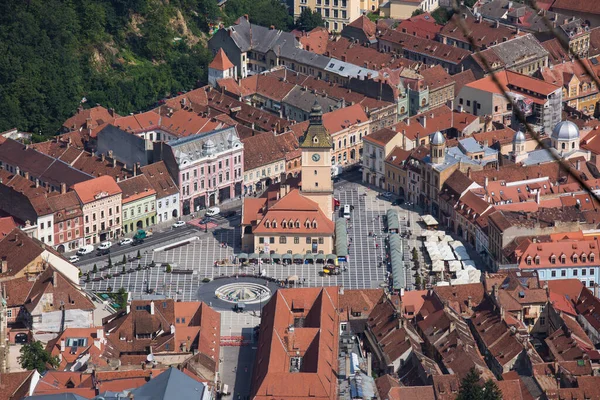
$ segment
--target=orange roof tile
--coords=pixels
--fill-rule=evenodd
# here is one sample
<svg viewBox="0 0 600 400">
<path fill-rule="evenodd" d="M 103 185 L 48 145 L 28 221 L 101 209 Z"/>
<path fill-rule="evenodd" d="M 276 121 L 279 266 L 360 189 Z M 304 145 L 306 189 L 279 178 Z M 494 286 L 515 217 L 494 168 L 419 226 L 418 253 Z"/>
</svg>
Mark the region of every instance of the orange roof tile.
<svg viewBox="0 0 600 400">
<path fill-rule="evenodd" d="M 517 91 L 525 96 L 539 101 L 539 97 L 543 97 L 544 102 L 546 96 L 561 88 L 560 86 L 508 70 L 504 70 L 494 74 L 500 83 L 503 91 Z M 499 94 L 503 93 L 492 79 L 492 74 L 476 81 L 468 83 L 465 86 L 480 90 Z"/>
<path fill-rule="evenodd" d="M 221 71 L 225 71 L 235 67 L 229 59 L 221 47 L 217 52 L 214 58 L 210 64 L 209 63 L 209 68 L 215 69 Z"/>
<path fill-rule="evenodd" d="M 112 176 L 102 176 L 90 180 L 73 185 L 73 188 L 77 194 L 82 203 L 87 204 L 96 200 L 98 196 L 114 196 L 123 192 Z"/>
<path fill-rule="evenodd" d="M 369 121 L 369 119 L 360 104 L 357 104 L 342 108 L 331 112 L 323 114 L 322 118 L 323 120 L 323 125 L 330 134 L 334 134 L 350 127 L 354 125 Z"/>
</svg>

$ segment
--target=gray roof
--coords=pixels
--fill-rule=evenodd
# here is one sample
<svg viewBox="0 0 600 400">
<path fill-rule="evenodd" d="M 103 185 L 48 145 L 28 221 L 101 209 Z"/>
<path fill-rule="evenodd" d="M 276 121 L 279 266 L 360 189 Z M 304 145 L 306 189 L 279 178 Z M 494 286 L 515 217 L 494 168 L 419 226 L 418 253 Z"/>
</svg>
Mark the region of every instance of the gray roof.
<svg viewBox="0 0 600 400">
<path fill-rule="evenodd" d="M 484 151 L 485 147 L 477 142 L 473 137 L 469 137 L 464 139 L 459 140 L 459 143 L 467 153 L 472 153 Z"/>
<path fill-rule="evenodd" d="M 320 106 L 324 113 L 326 113 L 341 107 L 340 101 L 314 93 L 310 90 L 299 86 L 296 86 L 284 97 L 282 102 L 307 112 L 311 112 L 312 108 L 316 101 Z"/>
<path fill-rule="evenodd" d="M 569 141 L 571 140 L 578 139 L 580 136 L 579 128 L 572 122 L 566 120 L 561 122 L 556 125 L 552 132 L 551 137 L 556 140 L 565 140 Z"/>
<path fill-rule="evenodd" d="M 379 75 L 377 71 L 369 69 L 346 62 L 331 58 L 329 60 L 329 64 L 325 68 L 326 71 L 330 71 L 335 73 L 338 75 L 348 77 L 355 77 L 361 79 L 365 79 L 369 73 L 373 79 Z"/>
<path fill-rule="evenodd" d="M 535 150 L 527 153 L 527 158 L 526 158 L 520 162 L 526 166 L 530 165 L 534 165 L 546 163 L 555 161 L 555 159 L 552 154 L 552 153 L 544 149 L 538 149 L 540 150 Z"/>
<path fill-rule="evenodd" d="M 80 396 L 76 394 L 68 393 L 61 393 L 59 394 L 52 394 L 38 395 L 25 397 L 25 399 L 30 400 L 28 399 L 37 400 L 88 400 L 87 398 Z"/>
<path fill-rule="evenodd" d="M 167 145 L 170 146 L 178 164 L 195 161 L 226 150 L 243 147 L 236 130 L 235 127 L 230 127 L 198 134 L 168 142 Z"/>
<path fill-rule="evenodd" d="M 430 142 L 434 145 L 440 145 L 445 143 L 447 141 L 446 140 L 443 135 L 439 130 L 431 135 L 432 136 Z"/>
<path fill-rule="evenodd" d="M 526 140 L 526 138 L 523 132 L 519 131 L 517 131 L 514 136 L 513 139 L 513 143 L 524 143 Z"/>
<path fill-rule="evenodd" d="M 490 47 L 501 60 L 508 67 L 515 65 L 523 60 L 545 56 L 549 54 L 546 50 L 534 36 L 530 34 L 528 34 Z"/>
<path fill-rule="evenodd" d="M 183 399 L 189 400 L 202 399 L 204 392 L 206 389 L 206 385 L 197 381 L 175 368 L 171 368 L 152 379 L 142 386 L 136 389 L 131 392 L 136 400 L 160 400 Z"/>
<path fill-rule="evenodd" d="M 469 138 L 458 141 L 467 152 L 477 152 L 484 151 L 483 159 L 472 159 L 468 156 L 457 146 L 448 148 L 446 150 L 444 162 L 432 165 L 434 169 L 440 172 L 460 162 L 460 163 L 480 166 L 484 166 L 491 162 L 496 161 L 498 152 L 497 151 L 486 146 L 481 146 L 473 138 Z M 431 158 L 429 154 L 422 161 L 426 163 L 431 163 Z M 490 159 L 490 156 L 497 156 L 492 159 Z"/>
<path fill-rule="evenodd" d="M 518 26 L 527 31 L 534 32 L 545 32 L 550 30 L 543 20 L 544 16 L 538 14 L 530 7 L 512 0 L 492 0 L 478 7 L 477 12 L 484 18 L 489 19 L 498 20 L 507 25 Z M 557 13 L 548 11 L 544 14 L 550 21 L 554 21 L 555 17 L 559 25 L 563 24 L 570 17 Z M 508 16 L 518 18 L 530 13 L 527 21 L 527 25 L 513 23 L 508 20 Z M 509 1 L 512 3 L 512 9 L 509 13 L 508 6 Z"/>
<path fill-rule="evenodd" d="M 252 50 L 263 54 L 272 51 L 279 57 L 294 60 L 299 63 L 309 65 L 321 69 L 333 72 L 340 76 L 349 77 L 355 77 L 363 79 L 370 73 L 374 78 L 378 75 L 377 71 L 372 70 L 346 62 L 341 61 L 309 51 L 303 49 L 294 35 L 290 33 L 249 23 L 245 18 L 240 18 L 240 23 L 236 25 L 226 28 L 233 40 L 243 53 Z"/>
</svg>

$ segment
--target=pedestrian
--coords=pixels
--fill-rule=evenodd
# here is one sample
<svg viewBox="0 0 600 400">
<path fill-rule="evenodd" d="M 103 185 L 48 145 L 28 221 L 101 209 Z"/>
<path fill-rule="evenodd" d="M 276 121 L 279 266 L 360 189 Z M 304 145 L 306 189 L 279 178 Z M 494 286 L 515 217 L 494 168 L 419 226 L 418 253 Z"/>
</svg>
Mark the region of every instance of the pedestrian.
<svg viewBox="0 0 600 400">
<path fill-rule="evenodd" d="M 375 243 L 375 248 L 378 249 L 379 248 L 379 244 L 377 243 Z"/>
</svg>

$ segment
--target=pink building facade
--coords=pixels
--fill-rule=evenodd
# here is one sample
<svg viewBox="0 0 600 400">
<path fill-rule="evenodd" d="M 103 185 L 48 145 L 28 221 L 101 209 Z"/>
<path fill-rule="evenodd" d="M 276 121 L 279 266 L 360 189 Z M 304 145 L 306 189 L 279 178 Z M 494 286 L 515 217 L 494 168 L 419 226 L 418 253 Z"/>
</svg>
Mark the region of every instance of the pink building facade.
<svg viewBox="0 0 600 400">
<path fill-rule="evenodd" d="M 165 143 L 161 150 L 162 158 L 179 189 L 180 215 L 187 215 L 241 196 L 242 192 L 244 156 L 242 144 L 234 126 L 195 135 Z"/>
</svg>

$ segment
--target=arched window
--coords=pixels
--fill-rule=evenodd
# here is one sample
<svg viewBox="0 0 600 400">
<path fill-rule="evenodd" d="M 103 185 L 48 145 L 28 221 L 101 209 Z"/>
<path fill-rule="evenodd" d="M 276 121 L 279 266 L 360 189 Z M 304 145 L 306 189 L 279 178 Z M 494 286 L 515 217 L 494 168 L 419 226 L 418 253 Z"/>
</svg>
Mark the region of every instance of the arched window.
<svg viewBox="0 0 600 400">
<path fill-rule="evenodd" d="M 264 224 L 264 225 L 266 228 L 270 228 L 270 221 L 268 220 L 266 220 Z"/>
<path fill-rule="evenodd" d="M 582 253 L 581 258 L 582 263 L 585 263 L 587 260 L 587 255 L 584 253 Z"/>
<path fill-rule="evenodd" d="M 572 257 L 572 259 L 573 263 L 577 263 L 578 261 L 578 256 L 577 254 L 573 254 Z"/>
<path fill-rule="evenodd" d="M 423 106 L 425 106 L 427 102 L 425 98 L 423 98 L 421 104 Z"/>
<path fill-rule="evenodd" d="M 316 229 L 317 227 L 317 221 L 313 219 L 312 225 L 313 229 Z"/>
<path fill-rule="evenodd" d="M 535 260 L 535 264 L 538 265 L 540 264 L 540 256 L 538 255 L 536 255 Z"/>
<path fill-rule="evenodd" d="M 299 220 L 296 220 L 295 225 L 296 228 L 300 228 L 300 224 Z"/>
<path fill-rule="evenodd" d="M 566 145 L 563 141 L 562 145 L 562 149 L 566 149 Z"/>
<path fill-rule="evenodd" d="M 305 222 L 305 228 L 308 228 L 306 229 L 310 228 L 310 224 L 311 225 L 309 220 L 307 219 Z"/>
<path fill-rule="evenodd" d="M 285 228 L 283 229 L 287 228 L 287 223 L 285 219 L 283 220 L 282 220 L 281 224 L 282 228 Z"/>
<path fill-rule="evenodd" d="M 400 113 L 403 114 L 405 113 L 405 108 L 403 105 L 400 110 Z"/>
<path fill-rule="evenodd" d="M 592 262 L 594 262 L 595 258 L 595 254 L 594 253 L 590 253 L 589 257 L 589 261 Z"/>
<path fill-rule="evenodd" d="M 273 220 L 272 225 L 273 228 L 277 228 L 277 224 L 276 220 Z"/>
<path fill-rule="evenodd" d="M 553 255 L 551 255 L 550 260 L 551 264 L 556 264 L 556 257 L 553 253 Z"/>
<path fill-rule="evenodd" d="M 527 265 L 531 265 L 532 263 L 532 258 L 533 257 L 529 256 L 526 259 L 526 263 Z"/>
<path fill-rule="evenodd" d="M 562 263 L 564 264 L 566 261 L 566 256 L 563 254 L 560 256 L 561 262 Z"/>
</svg>

